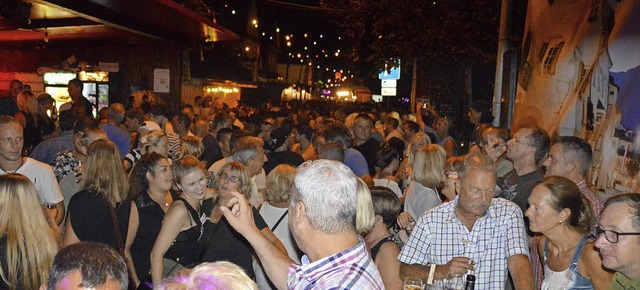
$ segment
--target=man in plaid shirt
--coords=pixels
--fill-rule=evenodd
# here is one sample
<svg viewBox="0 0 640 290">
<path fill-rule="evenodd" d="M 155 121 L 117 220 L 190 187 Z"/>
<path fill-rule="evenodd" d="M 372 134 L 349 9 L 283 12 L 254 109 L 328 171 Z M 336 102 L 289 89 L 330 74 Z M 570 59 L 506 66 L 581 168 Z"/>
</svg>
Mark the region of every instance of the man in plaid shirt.
<svg viewBox="0 0 640 290">
<path fill-rule="evenodd" d="M 507 278 L 507 270 L 511 272 L 516 289 L 533 289 L 532 273 L 528 257 L 527 235 L 525 231 L 522 211 L 515 203 L 501 198 L 494 198 L 496 179 L 495 169 L 485 155 L 469 155 L 465 160 L 459 173 L 459 183 L 455 184 L 459 195 L 454 201 L 443 204 L 427 212 L 420 217 L 407 243 L 402 250 L 398 258 L 402 263 L 400 273 L 401 277 L 421 277 L 423 281 L 451 279 L 468 274 L 476 275 L 476 289 L 503 289 Z"/>
<path fill-rule="evenodd" d="M 278 289 L 352 289 L 373 290 L 384 289 L 384 285 L 376 266 L 371 258 L 359 233 L 370 230 L 374 222 L 373 207 L 366 184 L 361 180 L 343 163 L 329 160 L 318 160 L 304 162 L 298 169 L 289 203 L 289 225 L 292 235 L 300 249 L 305 253 L 301 265 L 296 264 L 270 242 L 255 226 L 251 209 L 245 197 L 235 191 L 234 197 L 227 206 L 220 208 L 228 222 L 251 243 L 268 276 Z"/>
</svg>

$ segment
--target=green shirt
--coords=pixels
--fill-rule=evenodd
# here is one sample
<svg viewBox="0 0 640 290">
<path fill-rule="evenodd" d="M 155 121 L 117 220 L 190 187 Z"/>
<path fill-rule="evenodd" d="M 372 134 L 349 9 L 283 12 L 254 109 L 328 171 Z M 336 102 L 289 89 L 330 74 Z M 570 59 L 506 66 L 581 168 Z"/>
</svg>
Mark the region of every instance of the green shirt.
<svg viewBox="0 0 640 290">
<path fill-rule="evenodd" d="M 615 272 L 614 276 L 610 290 L 640 290 L 640 278 L 635 278 L 637 279 L 632 280 L 628 278 L 623 274 L 619 272 Z"/>
</svg>

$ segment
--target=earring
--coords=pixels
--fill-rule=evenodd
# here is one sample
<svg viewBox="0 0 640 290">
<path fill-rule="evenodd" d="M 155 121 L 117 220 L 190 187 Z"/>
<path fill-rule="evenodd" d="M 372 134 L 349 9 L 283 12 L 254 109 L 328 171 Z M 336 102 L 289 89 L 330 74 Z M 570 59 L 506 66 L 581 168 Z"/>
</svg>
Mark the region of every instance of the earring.
<svg viewBox="0 0 640 290">
<path fill-rule="evenodd" d="M 558 221 L 559 225 L 562 225 L 563 221 L 561 219 Z"/>
</svg>

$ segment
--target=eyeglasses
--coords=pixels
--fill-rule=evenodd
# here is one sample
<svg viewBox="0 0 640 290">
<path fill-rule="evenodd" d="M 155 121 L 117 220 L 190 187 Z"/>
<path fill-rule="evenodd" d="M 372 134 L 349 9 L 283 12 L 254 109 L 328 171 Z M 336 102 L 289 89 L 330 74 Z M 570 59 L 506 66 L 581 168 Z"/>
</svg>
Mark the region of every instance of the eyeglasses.
<svg viewBox="0 0 640 290">
<path fill-rule="evenodd" d="M 232 175 L 228 175 L 224 173 L 221 173 L 220 176 L 219 175 L 221 181 L 225 180 L 225 179 L 233 183 L 240 183 L 240 179 L 237 177 Z"/>
<path fill-rule="evenodd" d="M 596 238 L 603 234 L 606 240 L 611 243 L 617 243 L 619 240 L 619 236 L 634 235 L 640 235 L 640 232 L 630 233 L 622 233 L 610 230 L 604 230 L 598 227 L 595 228 Z"/>
</svg>

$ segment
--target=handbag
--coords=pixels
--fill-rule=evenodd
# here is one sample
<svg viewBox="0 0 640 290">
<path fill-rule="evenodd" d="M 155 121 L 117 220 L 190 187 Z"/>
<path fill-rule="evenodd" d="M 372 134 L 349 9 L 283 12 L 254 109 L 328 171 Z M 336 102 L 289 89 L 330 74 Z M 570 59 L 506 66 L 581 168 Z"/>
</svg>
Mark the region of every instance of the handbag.
<svg viewBox="0 0 640 290">
<path fill-rule="evenodd" d="M 125 252 L 124 247 L 124 243 L 122 242 L 122 238 L 119 229 L 119 225 L 117 220 L 115 210 L 114 208 L 110 203 L 109 206 L 114 227 L 116 234 L 117 241 L 118 245 L 118 251 L 121 256 L 124 260 L 127 266 L 128 278 L 128 285 L 127 289 L 130 290 L 135 290 L 136 288 L 135 282 L 133 280 L 133 276 L 131 273 L 131 271 L 128 260 L 124 253 Z"/>
</svg>

